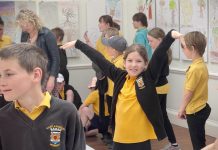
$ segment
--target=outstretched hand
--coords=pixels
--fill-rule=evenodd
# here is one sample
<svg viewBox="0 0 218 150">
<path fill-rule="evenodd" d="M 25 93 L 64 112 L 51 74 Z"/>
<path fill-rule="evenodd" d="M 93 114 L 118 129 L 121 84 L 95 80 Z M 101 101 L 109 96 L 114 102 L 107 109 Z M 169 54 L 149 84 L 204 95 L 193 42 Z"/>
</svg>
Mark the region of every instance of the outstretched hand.
<svg viewBox="0 0 218 150">
<path fill-rule="evenodd" d="M 71 48 L 74 47 L 77 40 L 73 40 L 75 41 L 68 42 L 61 46 L 60 48 L 65 49 Z"/>
<path fill-rule="evenodd" d="M 182 34 L 177 31 L 173 30 L 171 33 L 171 36 L 175 39 L 179 39 L 181 36 L 182 38 Z"/>
</svg>

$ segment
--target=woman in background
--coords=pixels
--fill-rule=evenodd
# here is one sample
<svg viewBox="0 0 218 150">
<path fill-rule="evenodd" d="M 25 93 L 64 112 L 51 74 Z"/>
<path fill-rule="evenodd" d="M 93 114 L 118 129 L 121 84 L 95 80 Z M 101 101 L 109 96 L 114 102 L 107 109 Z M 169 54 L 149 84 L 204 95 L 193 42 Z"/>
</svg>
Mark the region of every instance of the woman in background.
<svg viewBox="0 0 218 150">
<path fill-rule="evenodd" d="M 47 28 L 43 26 L 41 22 L 39 17 L 32 11 L 27 9 L 22 9 L 18 14 L 16 18 L 16 20 L 21 28 L 22 29 L 21 42 L 27 42 L 35 45 L 39 47 L 45 51 L 47 55 L 48 59 L 48 77 L 47 81 L 44 86 L 47 91 L 51 93 L 54 88 L 55 84 L 55 79 L 59 71 L 59 66 L 60 62 L 59 53 L 56 41 L 56 39 L 53 33 Z M 56 96 L 58 96 L 56 92 L 52 93 Z"/>
</svg>

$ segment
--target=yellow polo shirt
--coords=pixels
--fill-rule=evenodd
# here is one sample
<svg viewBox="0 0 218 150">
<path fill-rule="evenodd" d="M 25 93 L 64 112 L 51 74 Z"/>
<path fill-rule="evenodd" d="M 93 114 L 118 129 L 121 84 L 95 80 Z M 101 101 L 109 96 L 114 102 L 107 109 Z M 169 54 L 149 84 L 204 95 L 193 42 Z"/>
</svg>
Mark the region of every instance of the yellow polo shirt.
<svg viewBox="0 0 218 150">
<path fill-rule="evenodd" d="M 49 108 L 50 108 L 50 104 L 51 96 L 47 91 L 44 95 L 45 95 L 39 106 L 35 106 L 35 107 L 32 112 L 30 112 L 25 108 L 21 107 L 19 103 L 16 101 L 15 101 L 14 105 L 15 103 L 15 108 L 20 110 L 21 111 L 27 116 L 31 119 L 34 120 L 44 111 L 46 107 Z"/>
<path fill-rule="evenodd" d="M 10 37 L 5 35 L 3 35 L 1 40 L 0 38 L 0 48 L 6 47 L 8 45 L 12 44 L 12 41 Z"/>
<path fill-rule="evenodd" d="M 127 75 L 127 78 L 125 83 L 118 96 L 117 104 L 116 105 L 115 122 L 115 126 L 114 139 L 112 139 L 116 142 L 123 143 L 136 143 L 145 141 L 151 139 L 155 139 L 157 138 L 155 133 L 153 127 L 142 109 L 137 99 L 136 95 L 135 86 L 135 82 L 136 78 L 132 78 Z"/>
<path fill-rule="evenodd" d="M 124 69 L 124 64 L 123 55 L 120 55 L 113 60 L 110 61 L 117 67 L 124 70 L 125 68 Z M 108 92 L 107 90 L 106 94 L 112 97 L 113 95 L 114 84 L 113 81 L 108 78 Z"/>
<path fill-rule="evenodd" d="M 170 87 L 168 83 L 166 84 L 165 85 L 156 87 L 157 94 L 167 94 L 169 91 Z"/>
<path fill-rule="evenodd" d="M 203 58 L 198 58 L 191 64 L 189 68 L 186 72 L 185 85 L 185 90 L 187 90 L 193 92 L 192 98 L 191 99 L 186 108 L 186 114 L 192 114 L 199 111 L 205 107 L 208 100 L 208 70 L 206 65 L 204 62 Z"/>
<path fill-rule="evenodd" d="M 103 46 L 102 39 L 100 36 L 96 42 L 96 50 L 100 52 L 106 59 L 110 61 L 110 56 L 107 51 L 107 48 L 104 44 Z"/>
<path fill-rule="evenodd" d="M 94 90 L 96 91 L 91 92 L 85 100 L 83 104 L 86 104 L 84 105 L 88 106 L 92 104 L 93 106 L 93 110 L 95 114 L 99 115 L 99 94 L 98 90 Z M 109 116 L 108 107 L 106 100 L 104 103 L 105 109 L 105 116 Z"/>
</svg>

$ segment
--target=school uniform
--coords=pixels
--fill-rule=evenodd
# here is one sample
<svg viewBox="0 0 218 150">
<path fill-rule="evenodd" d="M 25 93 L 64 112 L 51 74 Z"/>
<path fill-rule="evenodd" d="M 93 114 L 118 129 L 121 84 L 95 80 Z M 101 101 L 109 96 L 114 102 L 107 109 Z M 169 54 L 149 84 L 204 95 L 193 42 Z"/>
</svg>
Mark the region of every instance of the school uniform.
<svg viewBox="0 0 218 150">
<path fill-rule="evenodd" d="M 185 85 L 185 90 L 187 90 L 193 92 L 192 98 L 186 107 L 186 116 L 192 143 L 193 147 L 194 150 L 199 150 L 204 147 L 206 146 L 205 131 L 205 124 L 210 114 L 211 110 L 210 106 L 207 104 L 208 98 L 208 70 L 206 65 L 202 57 L 193 61 L 193 63 L 191 64 L 186 72 Z"/>
<path fill-rule="evenodd" d="M 78 110 L 82 104 L 82 102 L 81 98 L 79 94 L 73 87 L 73 86 L 66 84 L 64 85 L 64 89 L 60 91 L 59 96 L 60 99 L 64 100 L 68 99 L 67 98 L 66 94 L 68 90 L 71 90 L 72 91 L 74 96 L 73 103 L 76 107 Z"/>
<path fill-rule="evenodd" d="M 13 43 L 12 42 L 12 41 L 10 37 L 6 35 L 3 35 L 1 39 L 0 40 L 0 48 L 3 48 Z"/>
<path fill-rule="evenodd" d="M 97 129 L 95 128 L 99 129 L 99 133 L 103 134 L 104 135 L 108 133 L 108 129 L 110 117 L 109 111 L 108 110 L 108 106 L 106 101 L 104 101 L 104 116 L 101 116 L 100 118 L 99 113 L 100 113 L 99 108 L 100 103 L 99 98 L 99 92 L 100 91 L 96 90 L 92 92 L 91 92 L 85 100 L 83 104 L 87 106 L 92 105 L 94 113 L 94 117 L 91 120 L 91 127 L 90 125 L 89 130 L 92 129 Z"/>
<path fill-rule="evenodd" d="M 167 77 L 169 74 L 169 70 L 168 57 L 167 55 L 164 59 L 163 66 L 161 71 L 159 75 L 159 78 L 156 84 L 156 88 L 159 99 L 160 104 L 163 116 L 164 121 L 164 125 L 168 139 L 170 143 L 176 143 L 176 139 L 172 126 L 168 117 L 167 110 L 166 111 L 167 99 L 167 94 L 169 91 L 169 87 L 170 89 L 168 82 Z"/>
<path fill-rule="evenodd" d="M 47 92 L 44 98 L 39 106 L 34 108 L 34 109 L 30 114 L 26 109 L 21 107 L 18 102 L 8 104 L 0 110 L 0 149 L 5 150 L 53 150 L 85 150 L 85 139 L 82 124 L 76 110 L 75 106 L 66 102 L 50 96 Z"/>
<path fill-rule="evenodd" d="M 171 32 L 169 32 L 163 40 L 153 55 L 146 70 L 139 75 L 137 77 L 134 82 L 137 101 L 135 102 L 139 103 L 140 107 L 144 113 L 142 117 L 146 116 L 154 130 L 155 133 L 158 140 L 160 140 L 166 137 L 161 110 L 158 99 L 157 93 L 155 87 L 155 83 L 158 77 L 159 72 L 161 71 L 163 59 L 167 53 L 166 52 L 174 41 L 174 40 L 171 36 Z M 124 108 L 118 108 L 117 105 L 118 101 L 120 101 L 119 96 L 120 96 L 120 92 L 123 88 L 125 83 L 128 78 L 127 73 L 125 70 L 120 69 L 116 67 L 108 61 L 99 53 L 96 50 L 85 44 L 79 40 L 76 41 L 75 48 L 79 49 L 101 68 L 108 77 L 114 81 L 114 89 L 112 107 L 112 128 L 116 130 L 116 126 L 120 121 L 116 123 L 115 117 L 118 110 Z M 140 116 L 138 115 L 131 118 L 137 117 L 139 120 Z M 144 138 L 147 138 L 145 132 Z M 128 132 L 132 131 L 130 127 L 129 131 Z M 131 123 L 131 120 L 129 120 L 129 123 Z M 128 117 L 126 121 L 128 122 Z"/>
</svg>

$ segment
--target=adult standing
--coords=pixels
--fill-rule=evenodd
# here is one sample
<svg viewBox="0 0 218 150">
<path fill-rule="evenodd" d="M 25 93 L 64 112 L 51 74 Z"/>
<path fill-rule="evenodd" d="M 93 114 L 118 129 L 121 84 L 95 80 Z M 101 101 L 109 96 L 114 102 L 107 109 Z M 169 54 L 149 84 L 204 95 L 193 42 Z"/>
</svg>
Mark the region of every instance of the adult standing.
<svg viewBox="0 0 218 150">
<path fill-rule="evenodd" d="M 146 15 L 143 13 L 139 12 L 139 13 L 134 14 L 132 18 L 133 22 L 133 25 L 135 29 L 137 29 L 133 42 L 135 44 L 139 44 L 143 45 L 146 49 L 148 54 L 148 59 L 150 60 L 152 56 L 152 50 L 149 44 L 147 37 L 148 29 L 147 31 L 148 24 Z"/>
<path fill-rule="evenodd" d="M 22 29 L 21 42 L 28 42 L 37 46 L 41 48 L 46 52 L 48 59 L 48 78 L 46 83 L 45 84 L 45 89 L 49 92 L 51 93 L 54 88 L 55 84 L 55 79 L 59 71 L 59 66 L 60 62 L 59 53 L 56 41 L 56 39 L 53 33 L 47 28 L 43 26 L 41 22 L 39 17 L 32 11 L 27 9 L 22 9 L 18 14 L 16 20 L 21 28 Z"/>
</svg>

